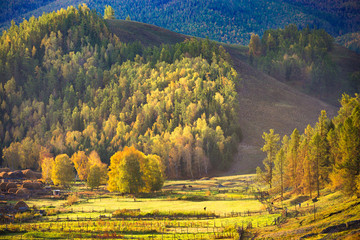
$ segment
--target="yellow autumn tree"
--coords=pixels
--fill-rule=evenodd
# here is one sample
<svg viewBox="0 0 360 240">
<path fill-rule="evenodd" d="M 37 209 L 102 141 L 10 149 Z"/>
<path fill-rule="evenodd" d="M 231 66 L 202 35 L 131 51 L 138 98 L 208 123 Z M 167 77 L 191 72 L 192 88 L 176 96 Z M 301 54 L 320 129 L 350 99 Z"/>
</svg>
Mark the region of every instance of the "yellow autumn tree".
<svg viewBox="0 0 360 240">
<path fill-rule="evenodd" d="M 79 151 L 75 153 L 74 153 L 71 158 L 72 163 L 73 163 L 78 175 L 80 180 L 87 180 L 87 176 L 90 169 L 89 163 L 88 165 L 89 160 L 84 151 Z"/>
<path fill-rule="evenodd" d="M 109 178 L 108 183 L 108 187 L 109 191 L 117 191 L 123 193 L 130 193 L 149 192 L 157 190 L 160 190 L 163 184 L 163 168 L 159 157 L 155 155 L 151 155 L 147 156 L 133 147 L 125 147 L 123 151 L 116 152 L 110 159 L 110 170 L 108 174 Z"/>
<path fill-rule="evenodd" d="M 164 172 L 163 165 L 159 156 L 155 155 L 149 155 L 142 158 L 143 162 L 139 163 L 142 170 L 142 178 L 145 184 L 142 190 L 142 191 L 147 192 L 151 192 L 161 190 L 162 187 L 164 183 Z"/>
<path fill-rule="evenodd" d="M 107 182 L 108 178 L 108 172 L 107 168 L 108 168 L 107 164 L 102 162 L 98 153 L 94 150 L 89 154 L 88 159 L 89 171 L 89 175 L 91 171 L 91 167 L 96 166 L 98 166 L 100 171 L 100 182 L 101 184 L 105 184 Z"/>
<path fill-rule="evenodd" d="M 41 165 L 42 175 L 42 180 L 47 183 L 51 183 L 52 175 L 52 171 L 54 164 L 54 158 L 50 157 L 45 157 L 42 161 Z"/>
</svg>

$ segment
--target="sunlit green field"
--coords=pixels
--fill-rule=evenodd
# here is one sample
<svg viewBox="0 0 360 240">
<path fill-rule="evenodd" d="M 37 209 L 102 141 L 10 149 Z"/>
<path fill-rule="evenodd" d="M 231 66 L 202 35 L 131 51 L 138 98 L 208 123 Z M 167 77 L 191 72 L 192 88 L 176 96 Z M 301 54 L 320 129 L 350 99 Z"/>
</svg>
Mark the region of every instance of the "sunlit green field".
<svg viewBox="0 0 360 240">
<path fill-rule="evenodd" d="M 254 182 L 254 175 L 241 175 L 192 181 L 167 181 L 160 193 L 133 196 L 107 192 L 104 185 L 100 190 L 91 191 L 82 183 L 77 183 L 66 191 L 69 196 L 76 196 L 76 201 L 72 203 L 66 198 L 62 200 L 48 199 L 31 199 L 26 201 L 28 206 L 47 211 L 46 216 L 41 216 L 35 212 L 22 214 L 17 216 L 14 223 L 0 225 L 0 239 L 239 239 L 239 231 L 244 229 L 245 238 L 274 239 L 290 239 L 299 238 L 310 233 L 315 235 L 308 239 L 317 239 L 322 236 L 331 239 L 347 235 L 348 231 L 341 232 L 328 235 L 321 233 L 322 229 L 338 224 L 359 219 L 360 207 L 359 200 L 355 198 L 346 198 L 339 192 L 333 192 L 326 189 L 322 190 L 320 199 L 316 204 L 316 215 L 313 214 L 313 204 L 311 199 L 303 201 L 301 207 L 297 204 L 297 195 L 288 197 L 282 202 L 277 200 L 273 203 L 277 210 L 270 213 L 266 210 L 266 206 L 256 199 L 255 195 L 258 187 Z M 289 213 L 284 217 L 284 209 Z"/>
<path fill-rule="evenodd" d="M 26 202 L 29 206 L 45 210 L 49 215 L 36 218 L 29 221 L 25 219 L 20 223 L 1 225 L 2 234 L 0 238 L 5 239 L 51 239 L 96 238 L 161 239 L 238 239 L 237 228 L 258 227 L 271 225 L 280 214 L 266 214 L 263 205 L 255 198 L 252 187 L 253 175 L 242 175 L 191 181 L 166 181 L 162 193 L 157 193 L 152 196 L 122 196 L 116 193 L 110 193 L 103 190 L 92 192 L 79 182 L 69 190 L 68 195 L 77 195 L 77 201 L 70 205 L 67 199 L 60 200 L 48 199 L 31 199 Z M 128 212 L 125 218 L 115 218 L 114 211 L 127 211 L 123 209 L 134 210 L 133 214 Z"/>
</svg>

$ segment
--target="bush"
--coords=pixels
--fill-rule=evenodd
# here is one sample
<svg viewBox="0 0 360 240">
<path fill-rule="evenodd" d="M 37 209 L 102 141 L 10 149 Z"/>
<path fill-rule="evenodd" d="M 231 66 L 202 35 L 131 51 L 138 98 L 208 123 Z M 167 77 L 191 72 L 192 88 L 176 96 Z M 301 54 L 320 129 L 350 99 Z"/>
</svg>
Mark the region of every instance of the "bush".
<svg viewBox="0 0 360 240">
<path fill-rule="evenodd" d="M 71 195 L 69 195 L 67 199 L 67 203 L 69 206 L 73 205 L 73 204 L 78 202 L 79 199 L 78 199 L 77 195 L 73 194 Z"/>
<path fill-rule="evenodd" d="M 179 198 L 179 200 L 194 201 L 206 201 L 209 199 L 205 196 L 193 195 L 184 195 L 186 196 L 181 196 L 183 197 Z"/>
<path fill-rule="evenodd" d="M 22 221 L 33 219 L 35 217 L 34 213 L 30 212 L 25 212 L 21 213 L 17 213 L 15 216 L 15 221 L 19 222 Z"/>
</svg>

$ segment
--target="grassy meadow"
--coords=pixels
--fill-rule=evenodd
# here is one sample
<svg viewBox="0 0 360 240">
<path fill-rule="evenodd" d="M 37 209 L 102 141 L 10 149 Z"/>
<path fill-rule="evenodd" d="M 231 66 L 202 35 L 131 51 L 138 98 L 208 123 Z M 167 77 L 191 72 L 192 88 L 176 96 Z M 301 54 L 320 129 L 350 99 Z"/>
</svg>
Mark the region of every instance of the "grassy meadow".
<svg viewBox="0 0 360 240">
<path fill-rule="evenodd" d="M 69 196 L 77 195 L 72 204 L 69 199 L 30 199 L 25 202 L 31 207 L 47 211 L 46 216 L 29 219 L 19 216 L 17 223 L 2 225 L 0 239 L 32 239 L 96 238 L 161 239 L 214 239 L 218 238 L 229 239 L 239 238 L 236 229 L 240 227 L 245 228 L 250 225 L 258 227 L 272 224 L 280 214 L 267 214 L 263 206 L 255 197 L 253 193 L 253 175 L 221 177 L 193 181 L 189 180 L 167 181 L 164 186 L 162 192 L 151 195 L 137 196 L 122 195 L 115 193 L 110 193 L 102 189 L 91 191 L 81 183 L 76 183 L 68 192 Z M 120 211 L 122 215 L 115 218 L 115 211 Z"/>
<path fill-rule="evenodd" d="M 307 239 L 336 239 L 345 236 L 352 236 L 356 238 L 358 233 L 349 229 L 329 234 L 322 232 L 328 227 L 359 219 L 360 214 L 360 201 L 355 198 L 346 198 L 339 192 L 334 193 L 329 190 L 323 190 L 316 206 L 315 220 L 312 201 L 308 198 L 292 196 L 286 196 L 284 201 L 273 201 L 273 208 L 270 212 L 266 210 L 266 206 L 255 197 L 258 187 L 254 181 L 255 175 L 235 175 L 231 176 L 199 180 L 187 180 L 167 181 L 161 192 L 141 196 L 123 195 L 106 192 L 105 186 L 95 191 L 90 191 L 83 183 L 76 183 L 68 192 L 69 196 L 76 196 L 75 200 L 65 199 L 31 199 L 24 201 L 32 208 L 46 210 L 46 216 L 40 216 L 36 212 L 19 214 L 14 223 L 0 225 L 0 239 L 239 239 L 241 233 L 243 239 L 253 238 L 260 239 L 296 239 L 308 235 Z"/>
</svg>

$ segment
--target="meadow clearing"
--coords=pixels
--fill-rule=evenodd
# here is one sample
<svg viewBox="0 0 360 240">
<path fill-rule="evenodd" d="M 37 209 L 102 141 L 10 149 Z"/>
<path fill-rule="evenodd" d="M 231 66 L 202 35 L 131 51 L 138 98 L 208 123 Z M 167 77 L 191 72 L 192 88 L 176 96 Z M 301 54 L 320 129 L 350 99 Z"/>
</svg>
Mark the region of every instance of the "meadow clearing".
<svg viewBox="0 0 360 240">
<path fill-rule="evenodd" d="M 323 190 L 316 206 L 315 217 L 312 199 L 287 195 L 285 201 L 267 200 L 259 201 L 258 186 L 254 181 L 256 175 L 236 175 L 225 177 L 220 177 L 198 180 L 186 180 L 166 181 L 162 191 L 152 194 L 145 194 L 136 196 L 111 193 L 105 190 L 105 186 L 95 191 L 91 191 L 82 183 L 77 183 L 67 190 L 68 197 L 64 199 L 30 199 L 25 201 L 32 210 L 18 215 L 13 223 L 0 225 L 0 239 L 240 239 L 254 238 L 259 239 L 296 239 L 309 234 L 308 239 L 316 239 L 320 238 L 335 239 L 344 235 L 353 235 L 351 229 L 328 233 L 323 229 L 347 222 L 356 221 L 359 217 L 360 207 L 359 200 L 355 198 L 346 198 L 339 192 L 334 193 L 328 190 Z M 38 215 L 37 210 L 46 210 L 44 216 Z"/>
<path fill-rule="evenodd" d="M 17 222 L 1 225 L 1 239 L 23 239 L 33 238 L 37 239 L 110 238 L 141 239 L 235 239 L 239 237 L 238 229 L 271 225 L 280 213 L 268 214 L 262 203 L 255 198 L 253 185 L 254 175 L 240 175 L 238 176 L 220 177 L 193 181 L 189 180 L 167 181 L 161 192 L 136 196 L 122 195 L 115 193 L 110 193 L 104 190 L 105 185 L 99 190 L 91 191 L 82 183 L 77 183 L 66 192 L 71 196 L 76 196 L 72 203 L 68 199 L 30 199 L 25 201 L 32 209 L 45 210 L 46 215 L 41 217 L 37 214 L 31 215 L 27 213 L 17 217 Z"/>
</svg>

